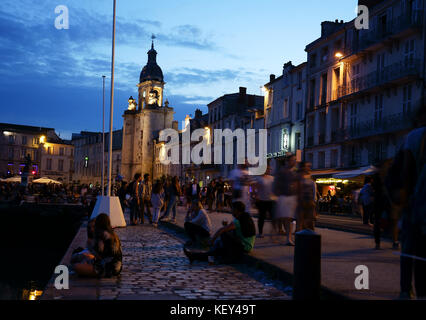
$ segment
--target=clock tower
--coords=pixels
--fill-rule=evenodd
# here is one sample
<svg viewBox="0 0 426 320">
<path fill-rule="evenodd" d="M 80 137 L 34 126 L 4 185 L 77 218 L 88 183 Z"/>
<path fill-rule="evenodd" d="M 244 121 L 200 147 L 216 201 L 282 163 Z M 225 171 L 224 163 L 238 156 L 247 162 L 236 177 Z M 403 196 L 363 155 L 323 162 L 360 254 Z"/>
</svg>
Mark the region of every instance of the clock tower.
<svg viewBox="0 0 426 320">
<path fill-rule="evenodd" d="M 153 178 L 154 148 L 154 139 L 158 137 L 158 133 L 162 130 L 168 128 L 172 128 L 174 111 L 168 104 L 163 105 L 163 92 L 165 83 L 162 70 L 157 63 L 157 52 L 154 48 L 154 42 L 152 41 L 151 49 L 147 52 L 148 56 L 147 64 L 143 68 L 140 74 L 138 86 L 138 103 L 130 96 L 128 108 L 124 113 L 122 156 L 122 166 L 121 171 L 126 181 L 131 181 L 135 173 L 148 174 Z"/>
</svg>

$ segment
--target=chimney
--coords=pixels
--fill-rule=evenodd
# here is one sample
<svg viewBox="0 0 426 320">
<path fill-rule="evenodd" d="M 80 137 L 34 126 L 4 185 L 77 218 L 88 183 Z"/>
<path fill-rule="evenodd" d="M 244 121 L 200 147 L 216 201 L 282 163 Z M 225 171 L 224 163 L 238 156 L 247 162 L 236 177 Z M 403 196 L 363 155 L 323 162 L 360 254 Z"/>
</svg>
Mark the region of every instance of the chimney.
<svg viewBox="0 0 426 320">
<path fill-rule="evenodd" d="M 178 120 L 177 122 L 176 120 L 172 122 L 172 128 L 177 131 L 178 131 Z"/>
<path fill-rule="evenodd" d="M 200 109 L 196 109 L 195 112 L 195 119 L 199 119 L 202 118 L 202 111 Z"/>
<path fill-rule="evenodd" d="M 274 81 L 276 78 L 277 77 L 273 74 L 271 74 L 270 77 L 270 82 Z"/>
<path fill-rule="evenodd" d="M 239 98 L 240 102 L 244 102 L 247 94 L 247 88 L 245 87 L 239 87 Z"/>
</svg>

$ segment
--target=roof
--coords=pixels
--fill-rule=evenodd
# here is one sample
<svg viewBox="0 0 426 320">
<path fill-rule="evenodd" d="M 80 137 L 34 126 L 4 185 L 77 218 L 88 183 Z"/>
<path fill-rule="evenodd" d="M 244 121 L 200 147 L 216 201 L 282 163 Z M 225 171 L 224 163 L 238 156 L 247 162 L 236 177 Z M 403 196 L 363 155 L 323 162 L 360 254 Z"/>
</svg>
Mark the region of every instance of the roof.
<svg viewBox="0 0 426 320">
<path fill-rule="evenodd" d="M 232 94 L 227 94 L 223 96 L 218 98 L 212 102 L 207 105 L 210 106 L 218 101 L 222 100 L 223 108 L 223 117 L 233 114 L 239 114 L 243 117 L 245 116 L 250 117 L 248 109 L 256 109 L 263 110 L 264 102 L 264 97 L 262 96 L 246 94 L 242 95 L 239 93 L 234 93 Z"/>
<path fill-rule="evenodd" d="M 38 127 L 34 126 L 20 125 L 16 124 L 0 123 L 0 130 L 4 131 L 17 132 L 36 133 L 34 134 L 41 133 L 45 133 L 49 131 L 54 131 L 54 128 Z"/>
</svg>

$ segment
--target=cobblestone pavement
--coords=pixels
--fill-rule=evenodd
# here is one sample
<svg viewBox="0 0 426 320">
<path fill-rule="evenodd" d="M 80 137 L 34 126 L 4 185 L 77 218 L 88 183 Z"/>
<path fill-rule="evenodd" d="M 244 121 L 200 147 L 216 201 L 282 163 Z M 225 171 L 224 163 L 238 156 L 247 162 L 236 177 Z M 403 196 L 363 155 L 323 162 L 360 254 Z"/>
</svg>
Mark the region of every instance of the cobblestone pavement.
<svg viewBox="0 0 426 320">
<path fill-rule="evenodd" d="M 174 236 L 163 229 L 156 229 L 147 225 L 141 226 L 129 226 L 125 228 L 116 230 L 122 242 L 123 254 L 123 268 L 121 276 L 116 279 L 103 279 L 99 281 L 98 299 L 130 299 L 147 298 L 160 299 L 164 298 L 177 299 L 273 299 L 289 299 L 282 284 L 268 279 L 263 273 L 245 266 L 215 265 L 211 266 L 206 263 L 201 262 L 190 265 L 182 250 L 182 240 Z"/>
</svg>

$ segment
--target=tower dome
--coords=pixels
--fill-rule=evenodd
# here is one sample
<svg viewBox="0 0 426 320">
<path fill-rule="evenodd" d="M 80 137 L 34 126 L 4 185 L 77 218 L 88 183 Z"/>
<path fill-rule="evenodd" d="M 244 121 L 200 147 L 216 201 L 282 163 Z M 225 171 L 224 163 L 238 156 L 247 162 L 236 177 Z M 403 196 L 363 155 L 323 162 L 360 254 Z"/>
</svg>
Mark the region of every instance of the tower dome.
<svg viewBox="0 0 426 320">
<path fill-rule="evenodd" d="M 140 74 L 140 83 L 142 83 L 146 81 L 153 80 L 163 82 L 163 74 L 161 69 L 158 65 L 156 61 L 157 52 L 154 48 L 154 44 L 152 41 L 152 46 L 150 50 L 147 52 L 148 56 L 148 61 L 147 63 L 142 70 Z"/>
</svg>

